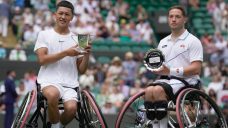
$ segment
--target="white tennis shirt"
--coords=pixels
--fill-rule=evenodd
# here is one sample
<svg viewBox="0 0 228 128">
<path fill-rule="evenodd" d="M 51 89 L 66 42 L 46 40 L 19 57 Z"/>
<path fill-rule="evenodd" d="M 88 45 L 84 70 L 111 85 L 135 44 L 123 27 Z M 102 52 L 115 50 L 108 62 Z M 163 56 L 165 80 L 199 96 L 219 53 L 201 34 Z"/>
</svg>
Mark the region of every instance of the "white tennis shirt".
<svg viewBox="0 0 228 128">
<path fill-rule="evenodd" d="M 188 66 L 194 61 L 203 61 L 203 48 L 201 43 L 200 40 L 186 30 L 185 31 L 185 32 L 176 39 L 178 40 L 174 41 L 172 40 L 170 35 L 161 40 L 158 46 L 158 49 L 162 51 L 165 57 L 165 65 L 169 68 L 178 68 L 182 67 L 184 68 Z M 199 79 L 199 75 L 195 75 L 193 76 L 185 77 L 186 80 L 191 83 L 190 80 L 191 78 Z"/>
<path fill-rule="evenodd" d="M 43 84 L 58 84 L 69 87 L 75 87 L 79 86 L 78 77 L 78 70 L 76 65 L 77 57 L 71 57 L 67 56 L 56 62 L 50 64 L 44 65 L 41 66 L 38 75 L 37 79 L 38 83 Z M 69 34 L 65 35 L 61 35 L 57 33 L 56 33 L 54 29 L 52 29 L 48 30 L 40 31 L 35 45 L 34 51 L 35 51 L 40 48 L 45 47 L 48 49 L 48 54 L 53 54 L 58 53 L 62 51 L 78 44 L 78 41 L 72 38 L 73 33 L 70 32 Z"/>
</svg>

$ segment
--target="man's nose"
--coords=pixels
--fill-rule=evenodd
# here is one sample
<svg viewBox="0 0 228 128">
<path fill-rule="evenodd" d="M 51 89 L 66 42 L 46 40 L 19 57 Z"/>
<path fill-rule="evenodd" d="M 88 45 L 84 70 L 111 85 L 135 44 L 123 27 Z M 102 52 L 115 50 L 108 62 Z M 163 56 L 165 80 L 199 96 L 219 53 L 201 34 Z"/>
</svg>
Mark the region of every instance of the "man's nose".
<svg viewBox="0 0 228 128">
<path fill-rule="evenodd" d="M 67 16 L 64 14 L 60 16 L 62 17 L 60 18 L 65 18 Z"/>
</svg>

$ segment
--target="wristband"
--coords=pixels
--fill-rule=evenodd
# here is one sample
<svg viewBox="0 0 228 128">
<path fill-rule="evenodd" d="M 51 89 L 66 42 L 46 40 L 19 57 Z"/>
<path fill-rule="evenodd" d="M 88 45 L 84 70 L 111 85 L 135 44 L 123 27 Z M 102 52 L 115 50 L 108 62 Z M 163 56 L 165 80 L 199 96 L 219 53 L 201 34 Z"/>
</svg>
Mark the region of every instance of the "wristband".
<svg viewBox="0 0 228 128">
<path fill-rule="evenodd" d="M 183 67 L 179 67 L 181 68 L 170 68 L 170 76 L 183 76 L 184 72 L 184 71 Z"/>
</svg>

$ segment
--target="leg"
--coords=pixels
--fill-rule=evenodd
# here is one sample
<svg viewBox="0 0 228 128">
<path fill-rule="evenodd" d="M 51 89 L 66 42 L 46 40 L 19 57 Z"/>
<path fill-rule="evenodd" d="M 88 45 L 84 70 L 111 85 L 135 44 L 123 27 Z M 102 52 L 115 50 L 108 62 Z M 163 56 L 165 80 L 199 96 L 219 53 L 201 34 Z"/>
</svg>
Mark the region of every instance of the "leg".
<svg viewBox="0 0 228 128">
<path fill-rule="evenodd" d="M 13 104 L 7 104 L 6 107 L 6 112 L 4 122 L 4 128 L 10 128 L 12 124 L 13 120 L 14 111 L 14 107 Z"/>
<path fill-rule="evenodd" d="M 74 100 L 68 100 L 70 101 L 66 101 L 64 104 L 64 111 L 60 117 L 60 121 L 63 125 L 67 125 L 75 116 L 77 109 L 77 102 Z"/>
<path fill-rule="evenodd" d="M 59 91 L 56 87 L 52 86 L 47 86 L 42 89 L 43 94 L 47 99 L 48 109 L 48 113 L 49 119 L 52 124 L 58 123 L 60 119 L 59 109 L 58 108 L 58 104 L 60 96 L 60 92 Z"/>
<path fill-rule="evenodd" d="M 145 93 L 145 101 L 152 101 L 150 102 L 165 100 L 167 101 L 167 96 L 164 90 L 161 86 L 150 86 L 146 88 Z"/>
<path fill-rule="evenodd" d="M 168 123 L 167 116 L 167 111 L 159 111 L 155 109 L 163 108 L 165 109 L 167 108 L 168 98 L 168 97 L 165 90 L 164 91 L 164 87 L 160 86 L 150 86 L 146 88 L 145 93 L 145 103 L 144 101 L 145 108 L 149 109 L 154 108 L 155 110 L 155 111 L 151 111 L 147 112 L 146 113 L 148 119 L 152 120 L 152 123 L 153 127 L 161 127 L 166 128 Z"/>
</svg>

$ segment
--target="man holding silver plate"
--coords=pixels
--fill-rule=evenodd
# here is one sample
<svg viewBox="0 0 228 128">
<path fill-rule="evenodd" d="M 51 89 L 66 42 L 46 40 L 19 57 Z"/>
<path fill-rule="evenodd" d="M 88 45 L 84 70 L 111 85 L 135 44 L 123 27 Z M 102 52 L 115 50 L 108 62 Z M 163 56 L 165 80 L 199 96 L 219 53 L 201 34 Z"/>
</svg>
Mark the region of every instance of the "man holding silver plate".
<svg viewBox="0 0 228 128">
<path fill-rule="evenodd" d="M 187 21 L 187 16 L 185 11 L 183 7 L 179 6 L 174 6 L 169 9 L 168 14 L 168 23 L 171 30 L 171 34 L 161 40 L 159 44 L 157 49 L 150 49 L 146 54 L 144 59 L 144 63 L 147 69 L 153 73 L 167 78 L 168 79 L 159 79 L 152 83 L 148 85 L 148 86 L 145 90 L 145 100 L 144 104 L 146 109 L 159 108 L 167 108 L 169 100 L 173 100 L 176 93 L 183 87 L 185 87 L 185 85 L 182 81 L 183 78 L 189 84 L 194 85 L 198 84 L 203 58 L 203 50 L 202 45 L 199 39 L 190 33 L 185 29 L 185 24 Z M 147 112 L 147 118 L 153 121 L 152 122 L 153 128 L 167 128 L 168 126 L 167 111 L 156 111 L 157 114 L 154 114 L 154 112 Z M 175 79 L 178 78 L 177 77 L 181 79 Z"/>
</svg>

